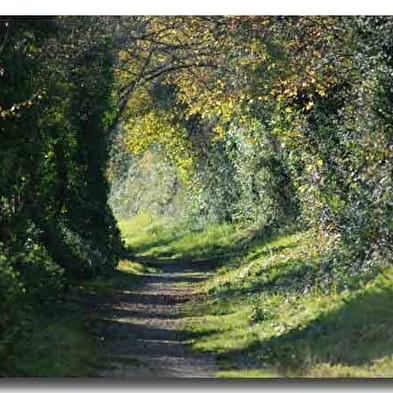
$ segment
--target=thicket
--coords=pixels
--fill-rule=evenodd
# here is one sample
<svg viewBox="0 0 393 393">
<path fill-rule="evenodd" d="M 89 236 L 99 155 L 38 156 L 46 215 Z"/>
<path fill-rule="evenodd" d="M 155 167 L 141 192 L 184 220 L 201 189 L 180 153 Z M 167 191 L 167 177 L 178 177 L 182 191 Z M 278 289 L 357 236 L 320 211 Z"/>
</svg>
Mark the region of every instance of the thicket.
<svg viewBox="0 0 393 393">
<path fill-rule="evenodd" d="M 30 334 L 34 310 L 43 309 L 55 298 L 62 294 L 71 280 L 89 278 L 112 270 L 123 249 L 114 217 L 107 203 L 108 185 L 105 174 L 108 149 L 107 138 L 109 121 L 112 111 L 111 93 L 113 82 L 113 51 L 107 36 L 94 18 L 21 18 L 1 18 L 0 23 L 0 230 L 0 369 L 5 373 L 7 360 L 15 348 L 15 339 L 23 343 Z"/>
<path fill-rule="evenodd" d="M 152 83 L 140 85 L 132 101 L 128 101 L 119 148 L 146 163 L 151 156 L 158 158 L 165 151 L 172 169 L 159 177 L 160 182 L 148 182 L 156 202 L 173 211 L 172 201 L 193 221 L 233 222 L 243 225 L 255 225 L 262 235 L 293 224 L 335 236 L 340 244 L 326 264 L 326 270 L 336 269 L 354 273 L 362 269 L 367 270 L 391 258 L 392 249 L 393 163 L 391 98 L 392 94 L 392 17 L 262 17 L 239 17 L 150 18 L 143 47 L 152 64 L 172 63 L 173 72 L 162 75 Z M 182 197 L 167 200 L 168 188 Z M 120 62 L 129 66 L 130 58 L 123 52 Z M 130 190 L 135 183 L 134 172 L 129 179 Z M 154 164 L 147 168 L 138 167 L 143 172 L 154 170 Z M 118 189 L 114 187 L 111 194 L 117 195 Z"/>
</svg>

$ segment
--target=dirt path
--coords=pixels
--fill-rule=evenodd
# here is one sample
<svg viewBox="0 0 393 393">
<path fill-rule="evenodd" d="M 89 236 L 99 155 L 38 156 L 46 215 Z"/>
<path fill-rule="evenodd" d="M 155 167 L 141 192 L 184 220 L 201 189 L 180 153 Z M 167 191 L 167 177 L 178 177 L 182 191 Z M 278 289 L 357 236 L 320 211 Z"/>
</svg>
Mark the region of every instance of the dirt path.
<svg viewBox="0 0 393 393">
<path fill-rule="evenodd" d="M 159 273 L 146 274 L 128 282 L 110 298 L 100 306 L 98 323 L 94 326 L 101 338 L 105 357 L 102 362 L 105 366 L 98 372 L 98 376 L 111 377 L 192 377 L 205 378 L 212 377 L 216 369 L 214 356 L 193 352 L 186 340 L 186 334 L 182 328 L 182 320 L 181 313 L 186 303 L 196 296 L 196 291 L 199 283 L 208 277 L 209 266 L 200 263 L 194 264 L 179 261 L 161 262 L 156 261 L 148 264 L 159 269 Z"/>
</svg>

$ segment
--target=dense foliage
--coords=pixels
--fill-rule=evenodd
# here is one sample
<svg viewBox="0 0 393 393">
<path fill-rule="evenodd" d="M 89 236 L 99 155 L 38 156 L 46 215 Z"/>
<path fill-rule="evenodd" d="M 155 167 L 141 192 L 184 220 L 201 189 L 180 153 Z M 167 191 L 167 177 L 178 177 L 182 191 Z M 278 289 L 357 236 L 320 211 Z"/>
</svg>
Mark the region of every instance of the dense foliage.
<svg viewBox="0 0 393 393">
<path fill-rule="evenodd" d="M 252 227 L 261 235 L 271 234 L 289 226 L 297 225 L 336 239 L 322 267 L 327 276 L 337 271 L 355 275 L 372 271 L 392 257 L 393 231 L 393 117 L 391 105 L 393 94 L 393 17 L 264 17 L 260 16 L 224 17 L 139 17 L 1 17 L 0 23 L 0 359 L 5 359 L 12 338 L 22 331 L 12 327 L 20 318 L 20 310 L 56 295 L 73 279 L 89 278 L 112 271 L 124 251 L 113 213 L 119 216 L 135 215 L 142 211 L 179 218 L 186 217 L 189 223 L 229 222 Z"/>
<path fill-rule="evenodd" d="M 122 249 L 115 221 L 107 202 L 108 186 L 104 173 L 106 163 L 108 118 L 113 111 L 111 101 L 113 54 L 108 38 L 98 28 L 95 19 L 22 18 L 2 18 L 0 22 L 1 47 L 0 52 L 1 117 L 0 122 L 0 305 L 0 359 L 4 359 L 9 348 L 7 344 L 14 335 L 30 334 L 28 329 L 17 329 L 13 324 L 20 317 L 25 318 L 27 304 L 39 304 L 55 296 L 64 289 L 68 278 L 85 278 L 112 270 Z"/>
<path fill-rule="evenodd" d="M 262 17 L 152 17 L 146 19 L 145 34 L 139 41 L 152 67 L 171 67 L 171 72 L 164 73 L 152 83 L 141 83 L 134 98 L 128 102 L 120 147 L 138 157 L 164 150 L 177 172 L 178 182 L 169 175 L 165 187 L 172 187 L 174 193 L 183 192 L 183 210 L 196 219 L 257 224 L 262 232 L 297 222 L 323 232 L 335 234 L 349 254 L 355 270 L 391 256 L 392 232 L 392 117 L 390 105 L 392 80 L 392 17 Z M 149 183 L 156 192 L 156 202 L 162 204 L 166 200 L 161 191 L 166 177 L 160 177 L 160 184 Z M 119 62 L 129 68 L 133 60 L 122 53 Z M 115 196 L 118 191 L 115 186 L 111 191 Z"/>
</svg>

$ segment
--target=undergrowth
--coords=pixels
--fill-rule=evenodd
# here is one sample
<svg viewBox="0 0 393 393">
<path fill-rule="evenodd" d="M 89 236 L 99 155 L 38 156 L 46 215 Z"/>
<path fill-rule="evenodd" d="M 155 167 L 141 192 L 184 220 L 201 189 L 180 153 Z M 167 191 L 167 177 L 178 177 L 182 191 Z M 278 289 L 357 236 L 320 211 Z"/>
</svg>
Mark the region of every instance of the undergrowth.
<svg viewBox="0 0 393 393">
<path fill-rule="evenodd" d="M 93 375 L 97 357 L 97 344 L 87 327 L 88 319 L 85 307 L 75 299 L 60 297 L 58 299 L 45 302 L 39 307 L 23 307 L 18 324 L 14 329 L 14 335 L 8 337 L 12 340 L 8 343 L 3 341 L 3 348 L 0 374 L 3 378 L 16 376 L 21 377 L 79 377 Z"/>
<path fill-rule="evenodd" d="M 19 306 L 15 319 L 18 323 L 8 326 L 9 332 L 0 342 L 0 377 L 84 377 L 95 376 L 97 370 L 100 366 L 100 339 L 95 332 L 94 321 L 96 317 L 96 297 L 108 296 L 112 295 L 114 290 L 135 279 L 141 274 L 154 271 L 152 267 L 147 267 L 135 261 L 127 260 L 121 260 L 118 264 L 117 268 L 113 275 L 100 277 L 92 280 L 73 282 L 66 291 L 60 292 L 50 298 L 42 299 L 40 304 L 25 302 Z"/>
</svg>

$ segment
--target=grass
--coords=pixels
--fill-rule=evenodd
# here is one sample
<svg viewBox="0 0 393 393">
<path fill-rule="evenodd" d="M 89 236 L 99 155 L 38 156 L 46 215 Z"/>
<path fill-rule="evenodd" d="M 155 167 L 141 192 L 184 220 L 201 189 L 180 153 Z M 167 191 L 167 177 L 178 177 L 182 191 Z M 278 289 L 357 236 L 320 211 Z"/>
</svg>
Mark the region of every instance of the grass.
<svg viewBox="0 0 393 393">
<path fill-rule="evenodd" d="M 165 246 L 180 236 L 180 231 L 184 229 L 184 226 L 179 225 L 175 228 L 169 219 L 163 218 L 154 221 L 148 214 L 144 214 L 131 219 L 119 221 L 119 228 L 127 245 L 132 247 L 138 255 L 153 255 L 156 248 L 165 248 Z"/>
<path fill-rule="evenodd" d="M 345 377 L 393 377 L 393 308 L 393 268 L 387 264 L 362 272 L 350 267 L 354 262 L 344 253 L 340 253 L 338 239 L 308 231 L 292 231 L 274 236 L 261 236 L 255 228 L 239 228 L 229 225 L 213 225 L 197 231 L 189 231 L 184 226 L 140 217 L 122 224 L 123 230 L 132 226 L 134 233 L 126 232 L 127 240 L 139 255 L 160 258 L 173 258 L 191 260 L 217 260 L 215 273 L 203 286 L 204 297 L 188 305 L 185 315 L 185 327 L 190 335 L 190 340 L 195 350 L 216 353 L 220 368 L 219 377 L 247 378 L 298 377 L 338 378 Z M 339 266 L 348 266 L 340 270 Z"/>
<path fill-rule="evenodd" d="M 114 290 L 122 288 L 127 285 L 133 280 L 138 280 L 138 276 L 145 273 L 153 273 L 157 271 L 156 269 L 143 264 L 134 260 L 126 260 L 124 259 L 119 261 L 114 273 L 108 277 L 97 278 L 93 280 L 89 280 L 78 283 L 77 287 L 80 292 L 80 296 L 93 295 L 108 296 L 112 294 Z"/>
<path fill-rule="evenodd" d="M 98 353 L 96 341 L 87 328 L 88 320 L 84 308 L 79 304 L 66 298 L 53 303 L 48 303 L 44 309 L 36 309 L 28 315 L 19 328 L 18 342 L 13 344 L 12 353 L 7 357 L 7 361 L 1 372 L 1 376 L 36 377 L 79 377 L 93 375 Z"/>
<path fill-rule="evenodd" d="M 56 299 L 47 300 L 41 307 L 31 307 L 24 320 L 20 323 L 18 341 L 12 343 L 12 352 L 8 354 L 6 363 L 0 371 L 0 376 L 37 377 L 83 377 L 94 376 L 97 368 L 100 364 L 100 339 L 94 332 L 93 326 L 95 317 L 94 304 L 96 296 L 107 296 L 112 295 L 114 290 L 122 287 L 145 272 L 155 272 L 153 268 L 145 266 L 138 262 L 129 260 L 121 260 L 113 276 L 82 282 L 74 283 L 67 294 L 61 295 Z"/>
<path fill-rule="evenodd" d="M 185 222 L 175 223 L 170 218 L 161 218 L 155 219 L 146 214 L 132 218 L 119 221 L 119 227 L 123 235 L 123 238 L 127 245 L 130 246 L 139 257 L 182 259 L 197 261 L 212 260 L 227 261 L 237 255 L 242 254 L 248 249 L 260 241 L 260 232 L 255 228 L 245 228 L 241 229 L 229 224 L 212 224 L 203 228 L 195 229 L 189 229 L 189 223 Z"/>
<path fill-rule="evenodd" d="M 26 318 L 27 331 L 21 331 L 21 339 L 8 359 L 6 369 L 1 371 L 2 375 L 14 376 L 93 376 L 99 357 L 99 337 L 95 337 L 89 325 L 93 319 L 92 311 L 82 301 L 88 302 L 96 296 L 107 296 L 144 273 L 154 271 L 145 261 L 160 259 L 171 259 L 195 261 L 213 261 L 214 273 L 201 287 L 202 296 L 189 303 L 184 311 L 183 326 L 188 332 L 190 342 L 196 351 L 215 353 L 219 367 L 216 377 L 237 378 L 266 378 L 293 377 L 316 378 L 360 378 L 393 377 L 393 267 L 387 263 L 364 272 L 349 268 L 354 262 L 337 248 L 337 239 L 307 231 L 291 231 L 273 236 L 262 236 L 256 228 L 242 228 L 231 225 L 212 225 L 196 230 L 187 229 L 186 223 L 175 224 L 169 219 L 154 220 L 146 215 L 119 223 L 124 237 L 136 254 L 135 259 L 120 261 L 114 277 L 80 283 L 65 297 Z M 339 266 L 349 267 L 340 270 Z"/>
</svg>

